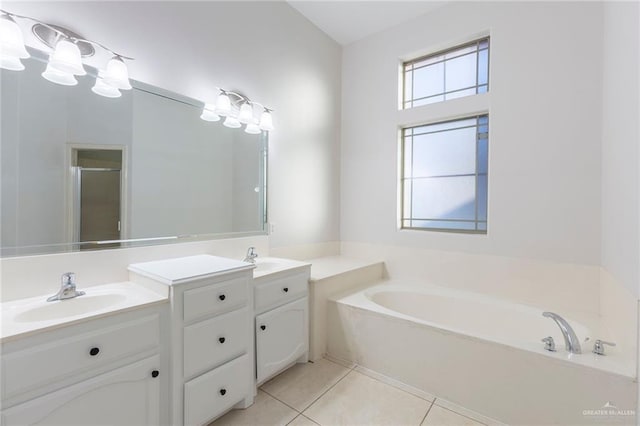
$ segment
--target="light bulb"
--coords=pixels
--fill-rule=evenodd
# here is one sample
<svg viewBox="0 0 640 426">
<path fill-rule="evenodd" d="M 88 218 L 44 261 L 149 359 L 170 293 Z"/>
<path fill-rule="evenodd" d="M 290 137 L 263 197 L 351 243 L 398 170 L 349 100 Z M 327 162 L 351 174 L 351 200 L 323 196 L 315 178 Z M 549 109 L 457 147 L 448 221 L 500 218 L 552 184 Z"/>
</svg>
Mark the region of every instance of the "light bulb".
<svg viewBox="0 0 640 426">
<path fill-rule="evenodd" d="M 25 47 L 21 30 L 11 16 L 3 14 L 0 18 L 0 52 L 3 57 L 21 58 L 25 59 L 30 57 L 30 56 Z"/>
<path fill-rule="evenodd" d="M 216 103 L 215 112 L 220 115 L 224 116 L 228 115 L 231 111 L 231 103 L 229 97 L 225 92 L 221 92 L 218 97 Z"/>
<path fill-rule="evenodd" d="M 274 130 L 271 114 L 269 110 L 265 109 L 261 115 L 260 119 L 259 128 L 262 130 L 269 131 Z"/>
<path fill-rule="evenodd" d="M 68 86 L 74 86 L 78 84 L 76 79 L 73 74 L 60 72 L 60 71 L 54 68 L 49 64 L 48 64 L 45 71 L 41 75 L 47 80 L 57 84 Z"/>
<path fill-rule="evenodd" d="M 227 116 L 223 124 L 225 127 L 232 128 L 237 128 L 241 127 L 241 123 L 239 122 L 237 118 L 231 116 Z"/>
<path fill-rule="evenodd" d="M 241 105 L 240 111 L 238 116 L 238 120 L 242 123 L 247 124 L 253 121 L 253 109 L 252 105 L 248 102 L 246 102 Z"/>
<path fill-rule="evenodd" d="M 253 122 L 249 123 L 248 123 L 245 128 L 245 132 L 249 134 L 259 134 L 262 132 L 258 125 Z"/>
<path fill-rule="evenodd" d="M 110 98 L 117 98 L 121 96 L 121 94 L 119 90 L 105 82 L 102 76 L 103 72 L 99 72 L 95 85 L 94 85 L 91 90 L 98 95 Z"/>
<path fill-rule="evenodd" d="M 0 55 L 0 68 L 8 70 L 16 71 L 20 71 L 25 69 L 25 68 L 20 59 L 20 58 L 9 56 Z"/>
<path fill-rule="evenodd" d="M 211 104 L 205 104 L 203 111 L 200 117 L 201 119 L 206 121 L 215 122 L 220 120 L 220 116 L 216 114 L 215 110 L 215 106 Z"/>
<path fill-rule="evenodd" d="M 124 90 L 130 90 L 132 87 L 129 80 L 128 69 L 121 57 L 115 55 L 107 64 L 106 71 L 104 75 L 104 81 L 113 87 Z"/>
<path fill-rule="evenodd" d="M 82 76 L 87 74 L 83 67 L 82 63 L 80 50 L 76 44 L 66 39 L 61 39 L 56 45 L 55 50 L 51 56 L 50 55 L 49 65 L 61 72 Z"/>
</svg>

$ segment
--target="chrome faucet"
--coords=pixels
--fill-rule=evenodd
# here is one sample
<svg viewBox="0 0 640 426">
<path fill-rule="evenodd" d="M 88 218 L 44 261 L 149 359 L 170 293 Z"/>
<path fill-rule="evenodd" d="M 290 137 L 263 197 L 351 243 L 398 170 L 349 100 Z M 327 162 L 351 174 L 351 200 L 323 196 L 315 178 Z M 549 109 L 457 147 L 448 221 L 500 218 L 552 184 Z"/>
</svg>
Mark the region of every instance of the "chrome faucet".
<svg viewBox="0 0 640 426">
<path fill-rule="evenodd" d="M 63 274 L 61 278 L 61 287 L 58 293 L 48 298 L 46 302 L 50 302 L 60 300 L 64 300 L 77 297 L 85 294 L 85 291 L 76 291 L 75 273 L 69 272 Z"/>
<path fill-rule="evenodd" d="M 258 254 L 255 248 L 256 247 L 249 247 L 247 251 L 246 257 L 242 260 L 245 262 L 254 263 L 257 261 L 255 260 L 258 256 Z"/>
<path fill-rule="evenodd" d="M 567 321 L 559 315 L 552 312 L 543 312 L 543 316 L 554 320 L 561 330 L 565 343 L 566 350 L 571 353 L 578 354 L 582 354 L 580 343 L 574 331 Z"/>
</svg>

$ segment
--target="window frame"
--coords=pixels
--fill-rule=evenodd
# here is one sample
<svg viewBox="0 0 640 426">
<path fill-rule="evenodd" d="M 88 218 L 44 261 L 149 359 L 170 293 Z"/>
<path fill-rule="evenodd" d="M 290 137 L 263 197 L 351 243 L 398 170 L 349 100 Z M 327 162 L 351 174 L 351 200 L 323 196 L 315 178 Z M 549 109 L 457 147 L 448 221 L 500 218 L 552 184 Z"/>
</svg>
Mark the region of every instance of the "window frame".
<svg viewBox="0 0 640 426">
<path fill-rule="evenodd" d="M 449 101 L 450 100 L 464 98 L 476 95 L 490 92 L 491 37 L 487 35 L 476 39 L 415 58 L 401 62 L 401 78 L 402 82 L 401 87 L 401 95 L 400 110 L 408 110 Z M 416 98 L 407 99 L 407 71 L 406 66 L 417 63 L 433 58 L 451 53 L 472 46 L 476 46 L 476 85 L 447 92 L 446 90 L 441 93 L 415 99 Z M 479 68 L 478 70 L 480 50 L 486 50 L 480 47 L 481 43 L 486 41 L 487 45 L 486 49 L 487 53 L 487 79 L 486 84 L 479 84 Z M 450 99 L 446 99 L 447 94 L 450 94 L 475 88 L 475 93 Z M 434 97 L 443 96 L 442 100 L 427 103 L 420 105 L 414 106 L 415 102 Z M 417 69 L 433 65 L 437 63 L 441 63 L 470 54 L 471 53 L 465 53 L 460 55 L 436 61 L 432 64 L 425 65 Z M 486 91 L 482 92 L 478 91 L 480 86 L 486 86 Z M 413 75 L 415 68 L 411 69 L 412 77 L 412 85 L 414 80 Z M 407 102 L 412 105 L 406 106 Z M 444 76 L 446 80 L 446 70 Z"/>
<path fill-rule="evenodd" d="M 399 151 L 400 156 L 399 161 L 399 230 L 402 231 L 430 231 L 452 233 L 466 234 L 487 235 L 489 226 L 489 154 L 490 146 L 489 139 L 490 115 L 488 111 L 483 112 L 467 114 L 453 118 L 439 120 L 403 126 L 400 127 L 398 132 L 400 148 Z M 405 184 L 407 180 L 412 179 L 405 176 L 405 130 L 419 127 L 443 124 L 472 119 L 476 120 L 476 129 L 481 125 L 477 122 L 481 117 L 486 117 L 487 121 L 487 130 L 486 134 L 487 148 L 487 156 L 486 173 L 479 173 L 478 153 L 479 135 L 479 130 L 476 130 L 475 153 L 475 168 L 474 197 L 475 219 L 471 220 L 440 219 L 436 218 L 423 219 L 419 218 L 415 219 L 411 217 L 412 213 L 405 215 Z M 425 220 L 445 222 L 467 222 L 475 224 L 475 229 L 463 229 L 432 227 L 424 227 L 404 226 L 405 220 Z M 478 220 L 478 175 L 486 175 L 487 182 L 486 197 L 486 218 L 482 221 Z M 485 229 L 478 229 L 478 223 L 486 223 Z M 411 196 L 413 205 L 413 193 Z"/>
</svg>

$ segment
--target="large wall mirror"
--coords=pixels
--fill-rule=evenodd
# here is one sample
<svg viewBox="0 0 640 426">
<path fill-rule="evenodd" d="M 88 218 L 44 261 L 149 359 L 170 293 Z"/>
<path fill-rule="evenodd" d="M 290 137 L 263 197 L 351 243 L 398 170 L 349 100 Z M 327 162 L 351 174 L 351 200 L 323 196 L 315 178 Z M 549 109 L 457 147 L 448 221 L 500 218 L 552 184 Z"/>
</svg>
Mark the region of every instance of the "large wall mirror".
<svg viewBox="0 0 640 426">
<path fill-rule="evenodd" d="M 268 133 L 248 134 L 240 129 L 230 129 L 217 122 L 200 120 L 202 102 L 132 80 L 133 90 L 123 91 L 121 98 L 105 98 L 91 92 L 94 78 L 80 78 L 77 86 L 63 86 L 52 83 L 41 77 L 46 65 L 41 59 L 32 58 L 24 61 L 26 68 L 23 72 L 1 70 L 1 256 L 10 256 L 120 247 L 153 243 L 166 243 L 176 240 L 266 234 L 266 177 Z"/>
</svg>

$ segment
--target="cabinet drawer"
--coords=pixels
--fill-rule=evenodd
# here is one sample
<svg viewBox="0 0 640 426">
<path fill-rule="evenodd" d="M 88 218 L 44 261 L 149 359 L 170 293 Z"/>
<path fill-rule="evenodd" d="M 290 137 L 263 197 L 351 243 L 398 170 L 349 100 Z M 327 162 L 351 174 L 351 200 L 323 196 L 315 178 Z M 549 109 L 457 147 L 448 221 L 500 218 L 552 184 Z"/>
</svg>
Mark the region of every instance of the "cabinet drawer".
<svg viewBox="0 0 640 426">
<path fill-rule="evenodd" d="M 249 288 L 249 279 L 244 277 L 230 280 L 222 283 L 198 288 L 184 292 L 184 322 L 189 323 L 207 316 L 214 315 L 230 311 L 241 307 L 247 304 Z"/>
<path fill-rule="evenodd" d="M 5 354 L 2 358 L 3 380 L 3 399 L 40 387 L 73 375 L 96 369 L 136 354 L 155 349 L 159 344 L 159 315 L 152 315 L 110 327 L 101 328 L 90 332 L 17 351 Z"/>
<path fill-rule="evenodd" d="M 248 307 L 185 327 L 184 332 L 184 375 L 187 379 L 219 365 L 228 360 L 247 352 L 250 338 L 251 322 Z"/>
<path fill-rule="evenodd" d="M 189 426 L 203 425 L 230 408 L 237 403 L 248 396 L 251 371 L 250 355 L 246 354 L 238 358 L 192 380 L 184 384 L 184 425 Z"/>
<path fill-rule="evenodd" d="M 292 276 L 280 278 L 274 281 L 264 284 L 255 285 L 255 302 L 256 312 L 261 312 L 267 309 L 279 306 L 306 295 L 308 290 L 308 272 L 303 272 Z"/>
</svg>

